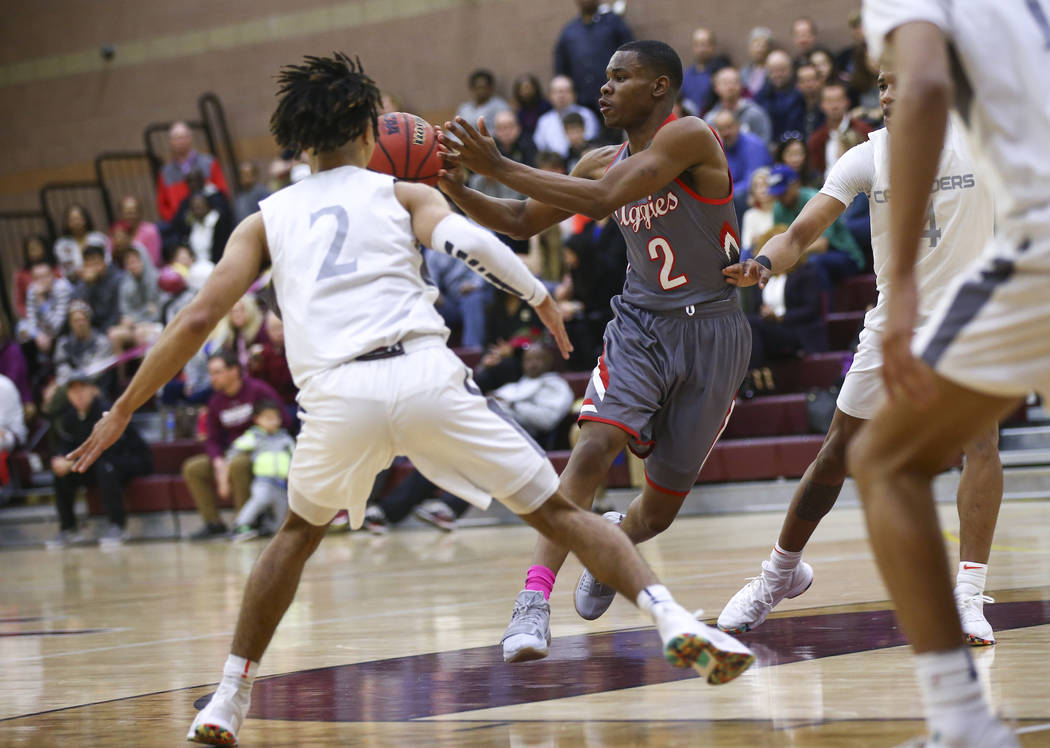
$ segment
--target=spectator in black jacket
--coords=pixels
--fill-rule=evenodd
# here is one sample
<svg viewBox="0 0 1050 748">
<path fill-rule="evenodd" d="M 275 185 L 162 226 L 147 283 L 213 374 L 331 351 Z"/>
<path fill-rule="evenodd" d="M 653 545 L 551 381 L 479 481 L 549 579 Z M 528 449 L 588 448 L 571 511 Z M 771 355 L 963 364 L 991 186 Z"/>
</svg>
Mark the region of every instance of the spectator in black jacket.
<svg viewBox="0 0 1050 748">
<path fill-rule="evenodd" d="M 83 264 L 81 270 L 81 279 L 74 288 L 73 298 L 85 301 L 90 306 L 92 313 L 92 326 L 104 335 L 111 329 L 120 323 L 120 291 L 122 272 L 106 262 L 104 248 L 94 244 L 88 244 L 83 251 Z"/>
<path fill-rule="evenodd" d="M 60 522 L 60 531 L 54 540 L 48 542 L 48 547 L 61 548 L 80 540 L 74 509 L 75 489 L 81 485 L 97 489 L 100 493 L 110 524 L 99 538 L 100 545 L 119 545 L 125 541 L 125 513 L 123 501 L 123 484 L 131 478 L 152 473 L 152 452 L 131 423 L 118 441 L 106 450 L 85 474 L 71 472 L 72 462 L 64 456 L 86 440 L 110 404 L 101 397 L 92 377 L 82 372 L 72 376 L 67 388 L 68 405 L 61 411 L 53 423 L 54 453 L 51 463 L 55 481 L 56 505 Z"/>
</svg>

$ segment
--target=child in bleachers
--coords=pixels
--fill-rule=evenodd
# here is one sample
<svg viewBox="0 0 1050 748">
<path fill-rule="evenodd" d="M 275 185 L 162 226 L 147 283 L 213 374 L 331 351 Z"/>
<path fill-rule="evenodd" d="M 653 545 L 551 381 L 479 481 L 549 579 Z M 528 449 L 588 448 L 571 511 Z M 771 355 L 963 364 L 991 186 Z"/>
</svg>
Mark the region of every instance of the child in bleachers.
<svg viewBox="0 0 1050 748">
<path fill-rule="evenodd" d="M 282 413 L 279 403 L 267 400 L 259 402 L 254 409 L 254 425 L 234 441 L 227 456 L 229 460 L 238 453 L 251 453 L 253 475 L 250 498 L 241 509 L 236 518 L 232 541 L 237 542 L 249 540 L 263 534 L 271 534 L 283 520 L 287 510 L 287 479 L 295 441 L 282 426 Z M 268 510 L 273 516 L 272 521 L 262 518 Z"/>
</svg>

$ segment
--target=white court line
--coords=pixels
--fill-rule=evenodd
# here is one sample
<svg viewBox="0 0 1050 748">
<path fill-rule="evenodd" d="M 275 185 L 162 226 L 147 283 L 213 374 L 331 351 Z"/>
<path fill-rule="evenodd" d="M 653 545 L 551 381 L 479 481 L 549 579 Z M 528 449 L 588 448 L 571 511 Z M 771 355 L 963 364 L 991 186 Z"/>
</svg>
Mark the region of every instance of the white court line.
<svg viewBox="0 0 1050 748">
<path fill-rule="evenodd" d="M 1050 723 L 1043 723 L 1045 724 L 1034 725 L 1014 730 L 1015 734 L 1024 734 L 1037 732 L 1050 730 Z"/>
</svg>

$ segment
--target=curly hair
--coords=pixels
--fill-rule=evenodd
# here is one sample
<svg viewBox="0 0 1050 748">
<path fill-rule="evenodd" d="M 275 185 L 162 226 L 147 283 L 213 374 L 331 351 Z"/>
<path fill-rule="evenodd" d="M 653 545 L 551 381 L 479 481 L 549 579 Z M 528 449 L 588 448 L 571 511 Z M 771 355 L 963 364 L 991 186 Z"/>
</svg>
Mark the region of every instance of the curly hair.
<svg viewBox="0 0 1050 748">
<path fill-rule="evenodd" d="M 303 64 L 283 66 L 278 77 L 280 99 L 270 121 L 270 129 L 280 147 L 298 152 L 307 149 L 318 151 L 333 150 L 362 135 L 368 127 L 378 136 L 378 113 L 381 97 L 380 91 L 372 79 L 364 73 L 359 59 L 351 59 L 340 51 L 329 57 L 305 56 Z"/>
</svg>

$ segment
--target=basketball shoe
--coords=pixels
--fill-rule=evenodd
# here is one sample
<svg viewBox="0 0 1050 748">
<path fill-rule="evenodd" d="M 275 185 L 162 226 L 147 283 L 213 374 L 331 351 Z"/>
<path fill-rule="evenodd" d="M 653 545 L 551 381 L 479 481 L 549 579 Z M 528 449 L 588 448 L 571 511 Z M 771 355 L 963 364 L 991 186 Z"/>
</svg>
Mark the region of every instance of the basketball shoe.
<svg viewBox="0 0 1050 748">
<path fill-rule="evenodd" d="M 670 602 L 654 606 L 652 613 L 663 644 L 666 659 L 677 667 L 693 667 L 709 684 L 717 685 L 729 682 L 745 671 L 754 661 L 754 656 L 746 646 L 732 637 L 716 628 L 705 625 L 677 603 Z"/>
<path fill-rule="evenodd" d="M 752 630 L 763 622 L 774 607 L 784 599 L 797 597 L 806 591 L 813 582 L 813 569 L 808 563 L 801 562 L 791 571 L 778 571 L 769 560 L 762 562 L 762 573 L 757 577 L 753 578 L 729 600 L 718 619 L 718 627 L 724 631 L 732 633 L 742 633 Z"/>
<path fill-rule="evenodd" d="M 239 686 L 225 682 L 224 678 L 211 700 L 196 716 L 187 735 L 188 741 L 206 745 L 237 746 L 237 734 L 245 719 L 251 703 L 251 687 Z"/>
<path fill-rule="evenodd" d="M 550 616 L 550 607 L 542 592 L 533 590 L 522 590 L 517 596 L 512 613 L 510 623 L 501 640 L 505 662 L 510 663 L 541 659 L 548 655 L 551 637 L 549 624 Z"/>
<path fill-rule="evenodd" d="M 614 589 L 596 580 L 594 576 L 585 568 L 578 581 L 574 597 L 575 607 L 579 615 L 586 620 L 595 620 L 605 613 L 610 606 L 616 594 Z M 603 514 L 603 518 L 619 526 L 625 515 L 614 511 L 610 511 Z"/>
<path fill-rule="evenodd" d="M 1019 748 L 1020 744 L 1014 732 L 1009 726 L 993 715 L 988 715 L 979 718 L 972 723 L 966 724 L 964 729 L 950 736 L 944 731 L 931 727 L 929 735 L 914 738 L 899 745 L 895 748 L 990 748 Z"/>
<path fill-rule="evenodd" d="M 994 599 L 983 594 L 970 584 L 959 584 L 954 591 L 954 595 L 966 641 L 972 646 L 987 646 L 995 644 L 994 631 L 984 615 L 983 608 L 984 603 L 993 603 Z"/>
</svg>

